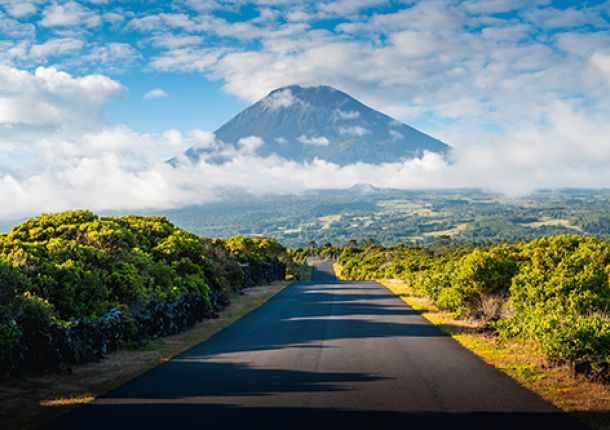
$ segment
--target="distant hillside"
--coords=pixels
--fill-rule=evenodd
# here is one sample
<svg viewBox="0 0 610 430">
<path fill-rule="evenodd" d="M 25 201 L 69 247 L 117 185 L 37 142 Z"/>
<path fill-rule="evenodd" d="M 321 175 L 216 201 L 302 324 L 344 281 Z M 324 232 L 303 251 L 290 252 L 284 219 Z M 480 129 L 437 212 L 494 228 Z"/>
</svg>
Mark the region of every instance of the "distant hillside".
<svg viewBox="0 0 610 430">
<path fill-rule="evenodd" d="M 610 190 L 571 190 L 536 193 L 527 197 L 513 199 L 477 190 L 461 190 L 409 191 L 379 189 L 363 184 L 346 190 L 311 191 L 300 195 L 255 197 L 250 195 L 237 196 L 226 201 L 162 212 L 180 227 L 208 236 L 230 237 L 236 234 L 263 234 L 276 239 L 288 246 L 305 246 L 311 239 L 321 244 L 327 241 L 344 244 L 351 239 L 361 240 L 370 239 L 388 245 L 405 243 L 429 246 L 448 239 L 453 244 L 490 243 L 513 242 L 560 234 L 578 234 L 606 238 L 610 237 Z"/>
<path fill-rule="evenodd" d="M 357 162 L 378 163 L 391 162 L 420 156 L 426 151 L 445 153 L 450 148 L 442 142 L 367 106 L 345 93 L 328 86 L 305 87 L 294 85 L 274 90 L 264 98 L 240 113 L 216 131 L 216 137 L 227 144 L 237 145 L 240 139 L 252 136 L 260 137 L 264 143 L 255 149 L 258 155 L 265 156 L 276 154 L 288 159 L 299 161 L 311 161 L 317 158 L 343 165 Z M 209 148 L 193 147 L 185 152 L 193 161 L 206 156 L 213 161 L 221 161 Z"/>
</svg>

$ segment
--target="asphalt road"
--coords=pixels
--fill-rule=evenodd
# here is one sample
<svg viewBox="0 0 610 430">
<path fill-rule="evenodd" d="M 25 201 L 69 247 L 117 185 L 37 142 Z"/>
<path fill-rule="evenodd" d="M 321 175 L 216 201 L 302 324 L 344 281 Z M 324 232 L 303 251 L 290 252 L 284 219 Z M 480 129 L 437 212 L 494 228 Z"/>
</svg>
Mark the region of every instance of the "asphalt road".
<svg viewBox="0 0 610 430">
<path fill-rule="evenodd" d="M 52 423 L 48 428 L 92 429 L 144 428 L 149 429 L 206 428 L 280 429 L 365 428 L 475 429 L 491 430 L 529 428 L 580 429 L 576 422 L 479 359 L 428 322 L 385 288 L 374 282 L 336 282 L 330 265 L 322 265 L 314 272 L 314 282 L 291 285 L 260 308 L 210 339 L 89 404 L 81 407 Z"/>
</svg>

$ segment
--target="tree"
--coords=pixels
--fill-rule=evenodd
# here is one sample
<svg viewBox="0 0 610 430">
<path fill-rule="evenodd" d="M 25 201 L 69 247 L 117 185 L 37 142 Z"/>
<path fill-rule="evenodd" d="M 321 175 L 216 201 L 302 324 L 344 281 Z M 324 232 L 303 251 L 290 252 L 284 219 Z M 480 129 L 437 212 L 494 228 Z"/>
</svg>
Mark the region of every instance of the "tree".
<svg viewBox="0 0 610 430">
<path fill-rule="evenodd" d="M 358 241 L 354 239 L 351 239 L 347 242 L 346 246 L 350 248 L 358 248 Z"/>
<path fill-rule="evenodd" d="M 369 237 L 369 238 L 364 239 L 361 241 L 361 245 L 364 249 L 365 248 L 372 246 L 376 244 L 376 242 L 374 238 Z"/>
</svg>

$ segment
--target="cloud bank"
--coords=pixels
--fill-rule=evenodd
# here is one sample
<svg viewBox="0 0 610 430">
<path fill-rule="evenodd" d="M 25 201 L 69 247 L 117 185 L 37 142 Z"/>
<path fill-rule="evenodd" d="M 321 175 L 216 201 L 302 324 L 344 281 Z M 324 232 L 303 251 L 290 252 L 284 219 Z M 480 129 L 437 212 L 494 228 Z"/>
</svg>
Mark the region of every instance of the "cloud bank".
<svg viewBox="0 0 610 430">
<path fill-rule="evenodd" d="M 449 160 L 429 152 L 420 158 L 379 165 L 360 163 L 342 167 L 322 160 L 302 164 L 275 156 L 261 157 L 256 150 L 266 143 L 256 135 L 241 139 L 237 146 L 218 141 L 213 134 L 202 130 L 181 131 L 170 130 L 157 134 L 140 133 L 125 126 L 106 123 L 101 112 L 104 106 L 125 91 L 120 83 L 102 75 L 73 76 L 55 69 L 38 68 L 32 73 L 4 66 L 0 75 L 0 94 L 3 101 L 0 117 L 3 133 L 2 152 L 22 155 L 24 164 L 3 165 L 0 177 L 0 200 L 11 203 L 0 207 L 0 219 L 12 219 L 41 212 L 83 207 L 99 210 L 135 211 L 153 208 L 170 208 L 219 200 L 227 189 L 239 189 L 254 193 L 296 193 L 311 189 L 347 188 L 359 183 L 369 183 L 379 187 L 402 188 L 421 188 L 480 187 L 512 194 L 526 193 L 540 187 L 594 187 L 610 183 L 610 124 L 604 115 L 592 116 L 571 101 L 558 101 L 547 106 L 542 114 L 546 127 L 524 127 L 502 137 L 502 144 L 485 141 L 453 148 Z M 164 161 L 192 146 L 208 148 L 208 156 L 195 163 L 181 156 L 175 168 Z M 333 144 L 324 138 L 304 136 L 303 144 Z"/>
<path fill-rule="evenodd" d="M 257 193 L 288 193 L 319 188 L 342 188 L 365 182 L 381 187 L 407 188 L 481 187 L 518 196 L 538 188 L 610 186 L 610 2 L 599 1 L 559 6 L 547 1 L 500 0 L 428 1 L 380 2 L 375 0 L 302 2 L 176 0 L 148 9 L 130 8 L 130 2 L 94 1 L 0 0 L 0 21 L 5 37 L 0 43 L 0 176 L 1 220 L 76 207 L 135 211 L 150 208 L 167 208 L 216 200 L 230 187 Z M 381 165 L 356 164 L 342 167 L 320 160 L 305 165 L 257 153 L 266 142 L 254 135 L 241 140 L 237 146 L 227 146 L 207 130 L 171 130 L 146 134 L 124 124 L 109 124 L 103 110 L 128 92 L 119 74 L 140 69 L 159 74 L 197 74 L 243 100 L 254 101 L 280 86 L 329 84 L 347 92 L 375 108 L 414 125 L 454 146 L 448 160 L 431 153 L 420 158 Z M 194 164 L 184 160 L 175 168 L 164 162 L 192 145 L 208 148 L 213 157 Z M 349 121 L 342 132 L 366 137 L 367 129 L 353 112 L 337 111 L 337 118 Z M 276 93 L 268 109 L 282 109 L 298 102 L 290 91 Z M 325 136 L 302 136 L 303 145 L 333 145 Z M 165 95 L 158 88 L 144 96 L 144 100 Z M 248 2 L 253 12 L 241 16 L 242 7 Z M 113 37 L 98 37 L 105 32 Z"/>
</svg>

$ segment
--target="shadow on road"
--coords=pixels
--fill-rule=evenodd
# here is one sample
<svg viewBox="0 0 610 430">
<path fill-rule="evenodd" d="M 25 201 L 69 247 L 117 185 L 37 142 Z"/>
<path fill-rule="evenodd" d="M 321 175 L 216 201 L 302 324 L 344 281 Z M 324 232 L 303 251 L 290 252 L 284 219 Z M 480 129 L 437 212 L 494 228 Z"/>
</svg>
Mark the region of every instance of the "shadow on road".
<svg viewBox="0 0 610 430">
<path fill-rule="evenodd" d="M 273 300 L 279 306 L 267 307 L 265 315 L 272 325 L 254 324 L 251 320 L 258 317 L 257 312 L 240 320 L 229 333 L 224 333 L 221 338 L 213 338 L 188 352 L 190 356 L 196 355 L 202 358 L 212 358 L 217 354 L 252 351 L 275 350 L 290 347 L 306 347 L 313 344 L 318 348 L 324 348 L 318 342 L 348 339 L 419 337 L 447 337 L 446 333 L 420 318 L 408 323 L 396 318 L 402 316 L 420 316 L 417 312 L 394 300 L 395 296 L 391 293 L 380 292 L 379 287 L 375 288 L 376 293 L 362 294 L 361 289 L 345 288 L 341 285 L 325 284 L 324 289 L 313 289 L 307 284 L 297 284 Z"/>
<path fill-rule="evenodd" d="M 86 426 L 87 430 L 130 429 L 138 428 L 151 429 L 201 428 L 244 429 L 305 429 L 309 430 L 332 429 L 368 429 L 414 429 L 437 430 L 457 429 L 480 430 L 514 430 L 522 428 L 562 430 L 584 429 L 564 414 L 540 413 L 403 413 L 380 411 L 359 411 L 334 409 L 267 407 L 244 408 L 221 404 L 151 403 L 145 404 L 96 405 L 91 407 L 105 420 L 89 421 Z M 66 425 L 53 428 L 75 429 L 80 427 Z M 138 417 L 137 422 L 131 422 L 125 417 Z M 116 423 L 109 428 L 105 422 Z"/>
<path fill-rule="evenodd" d="M 332 262 L 320 262 L 314 266 L 312 276 L 312 280 L 318 282 L 325 282 L 323 283 L 337 281 Z"/>
<path fill-rule="evenodd" d="M 245 363 L 204 361 L 194 358 L 184 358 L 171 361 L 158 371 L 155 380 L 145 379 L 129 386 L 122 387 L 112 392 L 112 398 L 131 399 L 176 399 L 207 396 L 214 397 L 237 396 L 262 396 L 274 393 L 317 392 L 344 391 L 345 383 L 378 381 L 384 378 L 354 373 L 318 372 L 297 371 L 284 369 L 268 369 L 254 368 Z M 179 380 L 179 384 L 171 382 Z"/>
<path fill-rule="evenodd" d="M 336 280 L 329 264 L 315 271 L 315 282 L 295 284 L 276 296 L 265 306 L 238 321 L 228 329 L 90 404 L 81 407 L 51 424 L 48 428 L 63 429 L 117 429 L 126 428 L 167 429 L 178 428 L 315 429 L 374 429 L 391 428 L 512 430 L 522 427 L 559 430 L 582 428 L 566 414 L 552 413 L 553 408 L 542 407 L 539 413 L 496 412 L 492 413 L 445 413 L 443 406 L 435 413 L 415 412 L 406 405 L 404 409 L 396 409 L 396 400 L 390 393 L 387 408 L 399 411 L 366 410 L 366 387 L 377 384 L 392 384 L 394 367 L 409 362 L 405 357 L 384 372 L 378 368 L 379 359 L 387 351 L 358 349 L 359 344 L 367 340 L 388 338 L 388 345 L 410 339 L 438 339 L 448 336 L 400 302 L 393 294 L 373 283 L 343 283 Z M 358 362 L 361 353 L 378 353 L 371 362 L 370 373 L 356 371 L 348 365 L 341 371 L 326 371 L 318 366 L 307 366 L 326 351 L 343 351 L 344 340 L 350 340 L 345 359 Z M 306 393 L 328 393 L 349 394 L 353 392 L 354 409 L 329 405 L 324 408 L 288 403 Z M 508 379 L 477 361 L 473 374 L 486 382 L 487 374 L 499 378 L 501 388 Z M 456 354 L 452 359 L 469 361 L 474 359 L 452 343 L 440 355 L 442 360 L 451 360 L 444 354 Z M 254 365 L 258 357 L 268 357 L 268 354 L 284 354 L 285 360 L 273 364 Z M 425 355 L 417 367 L 424 369 L 433 357 Z M 518 391 L 522 398 L 541 401 L 529 393 Z M 458 386 L 456 405 L 460 403 L 462 385 Z M 510 380 L 506 388 L 515 389 Z M 478 393 L 476 384 L 469 389 Z M 503 411 L 514 409 L 499 407 Z M 423 387 L 413 386 L 413 391 Z"/>
</svg>

